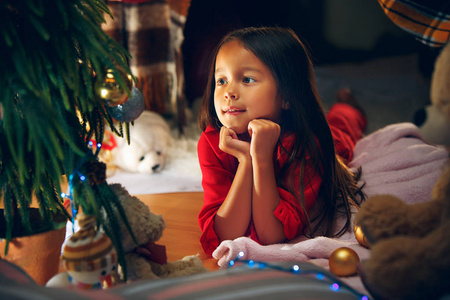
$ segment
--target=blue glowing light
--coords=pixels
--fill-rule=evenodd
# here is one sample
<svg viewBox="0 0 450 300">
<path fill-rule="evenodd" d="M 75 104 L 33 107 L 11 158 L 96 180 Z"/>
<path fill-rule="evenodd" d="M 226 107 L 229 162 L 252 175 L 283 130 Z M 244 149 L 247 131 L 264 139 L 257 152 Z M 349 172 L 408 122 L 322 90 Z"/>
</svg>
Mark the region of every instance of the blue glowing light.
<svg viewBox="0 0 450 300">
<path fill-rule="evenodd" d="M 81 181 L 85 181 L 86 179 L 87 178 L 83 175 L 81 175 L 80 178 Z"/>
<path fill-rule="evenodd" d="M 340 287 L 338 283 L 334 283 L 331 285 L 331 289 L 334 291 L 338 291 Z"/>
<path fill-rule="evenodd" d="M 315 277 L 319 280 L 325 280 L 329 282 L 334 279 L 326 274 L 320 272 L 316 272 L 311 270 L 301 270 L 299 265 L 295 264 L 289 268 L 285 268 L 275 265 L 269 264 L 271 263 L 266 263 L 259 261 L 240 259 L 245 255 L 244 251 L 240 251 L 235 259 L 228 262 L 228 266 L 230 267 L 234 266 L 237 261 L 246 262 L 248 267 L 252 267 L 256 265 L 260 269 L 268 268 L 272 269 L 281 270 L 287 272 L 291 272 L 299 276 L 303 274 L 306 275 L 311 275 L 315 274 Z M 369 300 L 368 296 L 361 294 L 355 290 L 350 287 L 343 284 L 342 288 L 348 290 L 355 295 L 361 300 Z M 330 289 L 336 292 L 341 289 L 340 283 L 335 282 L 330 285 Z"/>
<path fill-rule="evenodd" d="M 102 146 L 102 144 L 101 143 L 97 143 L 97 148 L 101 148 Z"/>
<path fill-rule="evenodd" d="M 91 141 L 89 141 L 88 144 L 91 148 L 93 146 L 93 142 Z"/>
</svg>

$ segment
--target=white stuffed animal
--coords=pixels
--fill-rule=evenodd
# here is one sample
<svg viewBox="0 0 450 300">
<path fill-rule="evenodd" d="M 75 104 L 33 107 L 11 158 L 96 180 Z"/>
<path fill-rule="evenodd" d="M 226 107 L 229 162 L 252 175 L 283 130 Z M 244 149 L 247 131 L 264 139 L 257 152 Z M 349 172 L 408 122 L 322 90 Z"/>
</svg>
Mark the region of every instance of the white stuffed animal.
<svg viewBox="0 0 450 300">
<path fill-rule="evenodd" d="M 167 154 L 169 148 L 172 143 L 172 137 L 170 127 L 163 117 L 156 113 L 145 110 L 134 122 L 134 126 L 130 126 L 130 144 L 128 144 L 126 138 L 117 138 L 117 146 L 114 151 L 113 158 L 113 164 L 122 169 L 130 172 L 143 173 L 153 173 L 162 170 L 164 167 Z"/>
</svg>

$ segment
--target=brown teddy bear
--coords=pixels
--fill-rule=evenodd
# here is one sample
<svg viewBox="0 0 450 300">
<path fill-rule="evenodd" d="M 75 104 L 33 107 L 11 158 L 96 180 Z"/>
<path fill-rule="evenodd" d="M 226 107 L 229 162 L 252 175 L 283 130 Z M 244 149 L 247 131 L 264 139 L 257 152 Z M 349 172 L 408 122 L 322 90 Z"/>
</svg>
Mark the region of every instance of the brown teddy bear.
<svg viewBox="0 0 450 300">
<path fill-rule="evenodd" d="M 127 281 L 129 282 L 141 279 L 149 279 L 170 278 L 207 272 L 209 270 L 203 267 L 203 263 L 197 255 L 187 256 L 180 260 L 173 262 L 166 262 L 165 247 L 160 245 L 155 244 L 160 238 L 166 226 L 162 215 L 156 215 L 141 201 L 136 197 L 129 195 L 126 189 L 119 184 L 110 184 L 111 188 L 117 196 L 123 207 L 133 233 L 139 245 L 135 243 L 125 225 L 121 224 L 121 230 L 123 246 L 125 251 L 125 258 L 127 266 Z M 120 279 L 124 279 L 123 269 L 119 266 L 119 272 Z"/>
<path fill-rule="evenodd" d="M 390 195 L 379 195 L 371 197 L 363 204 L 356 217 L 356 222 L 361 228 L 371 247 L 371 257 L 359 266 L 362 280 L 369 292 L 377 299 L 435 299 L 450 293 L 450 157 L 443 167 L 443 172 L 432 190 L 431 201 L 410 205 L 405 204 L 402 200 Z M 450 42 L 441 51 L 436 61 L 432 79 L 430 96 L 432 104 L 426 110 L 420 130 L 424 138 L 432 143 L 444 145 L 450 153 Z"/>
</svg>

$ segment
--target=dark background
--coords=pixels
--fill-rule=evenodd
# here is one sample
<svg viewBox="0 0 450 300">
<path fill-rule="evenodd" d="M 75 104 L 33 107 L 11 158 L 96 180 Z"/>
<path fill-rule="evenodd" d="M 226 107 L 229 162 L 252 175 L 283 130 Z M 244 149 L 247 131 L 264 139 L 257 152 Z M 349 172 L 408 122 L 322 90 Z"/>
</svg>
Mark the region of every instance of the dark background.
<svg viewBox="0 0 450 300">
<path fill-rule="evenodd" d="M 275 25 L 292 28 L 309 47 L 315 66 L 335 64 L 346 62 L 361 62 L 378 57 L 417 53 L 419 57 L 417 64 L 417 68 L 425 77 L 429 77 L 436 54 L 435 50 L 418 42 L 410 35 L 395 25 L 385 14 L 376 0 L 277 0 L 267 1 L 245 0 L 228 0 L 224 1 L 206 0 L 192 0 L 185 25 L 183 50 L 185 77 L 186 85 L 185 90 L 188 103 L 192 103 L 195 99 L 202 96 L 206 84 L 207 68 L 211 54 L 215 46 L 224 35 L 231 30 L 243 27 L 252 26 Z"/>
</svg>

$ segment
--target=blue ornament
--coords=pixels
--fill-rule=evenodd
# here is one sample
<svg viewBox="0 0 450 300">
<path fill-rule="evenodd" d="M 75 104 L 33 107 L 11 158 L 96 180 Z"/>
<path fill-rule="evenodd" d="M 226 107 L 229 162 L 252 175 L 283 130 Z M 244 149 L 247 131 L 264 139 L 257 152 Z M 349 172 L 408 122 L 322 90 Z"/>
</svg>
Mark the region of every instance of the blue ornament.
<svg viewBox="0 0 450 300">
<path fill-rule="evenodd" d="M 145 109 L 145 103 L 144 98 L 141 92 L 137 88 L 133 86 L 130 97 L 123 103 L 113 107 L 107 106 L 107 110 L 112 117 L 116 120 L 122 122 L 131 122 L 137 119 Z"/>
</svg>

